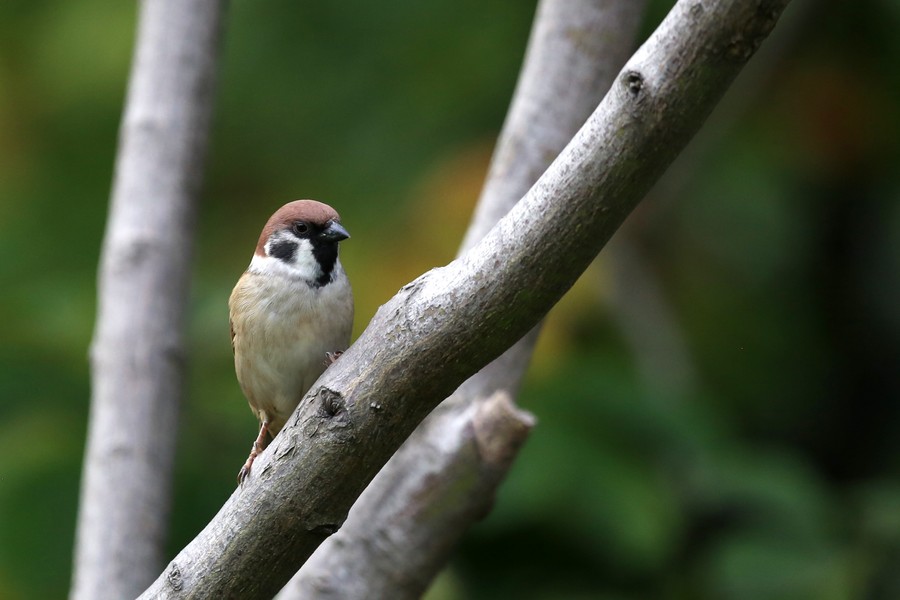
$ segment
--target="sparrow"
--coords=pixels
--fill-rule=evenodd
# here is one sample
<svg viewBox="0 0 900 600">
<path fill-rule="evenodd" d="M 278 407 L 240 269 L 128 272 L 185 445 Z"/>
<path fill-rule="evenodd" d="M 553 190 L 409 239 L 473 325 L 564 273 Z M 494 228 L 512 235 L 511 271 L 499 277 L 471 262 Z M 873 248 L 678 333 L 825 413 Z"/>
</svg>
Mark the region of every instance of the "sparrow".
<svg viewBox="0 0 900 600">
<path fill-rule="evenodd" d="M 250 264 L 233 289 L 229 301 L 231 339 L 238 382 L 260 424 L 259 431 L 248 458 L 238 475 L 240 485 L 249 474 L 254 460 L 282 428 L 304 395 L 325 369 L 349 345 L 354 309 L 351 286 L 338 257 L 338 244 L 351 236 L 341 224 L 338 213 L 328 205 L 312 200 L 297 200 L 284 205 L 271 216 L 263 228 Z"/>
</svg>

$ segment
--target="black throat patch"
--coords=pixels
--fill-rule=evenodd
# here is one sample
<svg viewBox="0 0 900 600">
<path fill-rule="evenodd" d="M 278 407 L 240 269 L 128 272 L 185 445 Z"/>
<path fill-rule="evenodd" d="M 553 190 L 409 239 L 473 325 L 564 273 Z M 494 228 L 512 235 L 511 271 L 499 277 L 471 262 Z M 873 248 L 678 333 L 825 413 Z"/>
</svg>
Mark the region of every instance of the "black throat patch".
<svg viewBox="0 0 900 600">
<path fill-rule="evenodd" d="M 317 288 L 324 286 L 331 282 L 334 268 L 338 254 L 338 246 L 336 242 L 313 241 L 313 255 L 318 263 L 321 270 L 320 276 L 315 280 L 314 284 Z"/>
</svg>

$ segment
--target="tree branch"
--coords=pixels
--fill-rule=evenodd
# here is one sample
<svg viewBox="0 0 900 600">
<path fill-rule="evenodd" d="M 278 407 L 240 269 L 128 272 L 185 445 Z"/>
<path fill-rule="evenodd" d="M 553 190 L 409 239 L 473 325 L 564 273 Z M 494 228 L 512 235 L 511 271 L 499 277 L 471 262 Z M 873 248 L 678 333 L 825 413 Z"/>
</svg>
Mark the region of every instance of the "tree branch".
<svg viewBox="0 0 900 600">
<path fill-rule="evenodd" d="M 474 499 L 491 498 L 533 424 L 532 417 L 515 408 L 506 394 L 499 392 L 493 396 L 477 403 L 460 398 L 446 401 L 411 436 L 403 447 L 417 450 L 398 452 L 391 460 L 392 468 L 382 470 L 350 512 L 355 525 L 350 535 L 336 535 L 329 538 L 323 554 L 317 552 L 277 597 L 281 600 L 293 598 L 393 598 L 419 598 L 445 563 L 462 532 L 454 530 L 482 517 L 489 502 L 478 502 Z M 368 529 L 361 525 L 366 519 L 377 520 Z M 409 525 L 410 521 L 423 526 L 418 529 Z M 414 475 L 407 477 L 404 467 Z"/>
<path fill-rule="evenodd" d="M 120 138 L 108 223 L 101 256 L 97 321 L 91 351 L 93 392 L 77 529 L 72 599 L 135 598 L 160 571 L 171 500 L 171 486 L 183 368 L 183 332 L 189 277 L 195 207 L 208 143 L 223 3 L 215 0 L 156 0 L 141 4 L 137 43 Z"/>
<path fill-rule="evenodd" d="M 146 598 L 230 597 L 261 598 L 272 596 L 326 537 L 341 526 L 353 501 L 425 415 L 463 381 L 499 355 L 537 324 L 593 259 L 632 208 L 694 134 L 735 75 L 773 27 L 788 0 L 684 0 L 678 3 L 653 35 L 630 60 L 606 97 L 567 147 L 521 201 L 471 250 L 445 267 L 434 269 L 406 286 L 378 311 L 356 343 L 314 385 L 282 432 L 258 460 L 254 478 L 235 492 L 207 527 L 170 563 L 167 569 L 145 593 Z"/>
<path fill-rule="evenodd" d="M 428 416 L 379 473 L 355 503 L 341 529 L 325 541 L 278 596 L 279 600 L 322 598 L 361 599 L 386 596 L 399 600 L 419 598 L 450 556 L 464 532 L 490 510 L 496 492 L 533 423 L 531 415 L 514 409 L 507 395 L 516 393 L 531 356 L 539 328 L 534 329 L 497 359 L 466 381 L 450 398 Z M 513 207 L 577 131 L 602 98 L 630 52 L 645 2 L 632 0 L 544 0 L 539 3 L 522 71 L 476 212 L 460 253 L 475 244 Z M 484 430 L 486 421 L 503 425 L 491 428 L 490 446 L 503 449 L 501 462 L 482 451 L 476 432 Z"/>
</svg>

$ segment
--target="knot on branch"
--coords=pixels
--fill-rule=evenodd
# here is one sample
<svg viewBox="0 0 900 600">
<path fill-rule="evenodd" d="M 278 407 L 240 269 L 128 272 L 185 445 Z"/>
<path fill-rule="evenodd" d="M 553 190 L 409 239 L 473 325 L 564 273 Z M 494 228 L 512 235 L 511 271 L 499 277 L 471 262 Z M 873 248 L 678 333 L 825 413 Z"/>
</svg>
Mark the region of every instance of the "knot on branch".
<svg viewBox="0 0 900 600">
<path fill-rule="evenodd" d="M 636 71 L 629 71 L 625 73 L 624 72 L 622 81 L 630 96 L 637 98 L 642 94 L 645 86 L 645 81 L 643 75 Z"/>
<path fill-rule="evenodd" d="M 346 411 L 345 401 L 343 395 L 336 391 L 324 387 L 319 389 L 317 393 L 320 403 L 320 415 L 329 419 L 333 418 Z"/>
<path fill-rule="evenodd" d="M 166 582 L 172 590 L 178 592 L 182 590 L 184 585 L 183 576 L 178 565 L 172 562 L 166 572 Z"/>
</svg>

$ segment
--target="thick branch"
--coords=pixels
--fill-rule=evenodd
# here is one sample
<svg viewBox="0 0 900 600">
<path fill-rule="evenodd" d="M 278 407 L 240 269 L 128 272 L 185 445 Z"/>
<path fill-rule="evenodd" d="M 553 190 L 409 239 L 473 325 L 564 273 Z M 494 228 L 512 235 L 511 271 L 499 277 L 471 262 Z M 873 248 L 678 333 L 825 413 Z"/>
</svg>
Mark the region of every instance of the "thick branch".
<svg viewBox="0 0 900 600">
<path fill-rule="evenodd" d="M 774 25 L 788 0 L 686 0 L 679 2 L 646 44 L 632 57 L 599 107 L 533 188 L 486 237 L 462 257 L 415 280 L 379 309 L 365 333 L 312 388 L 286 427 L 256 463 L 255 477 L 232 495 L 212 522 L 179 554 L 144 597 L 218 597 L 265 598 L 274 594 L 323 540 L 341 526 L 354 499 L 427 413 L 456 387 L 533 328 L 589 264 L 630 211 L 697 130 L 725 89 Z"/>
<path fill-rule="evenodd" d="M 470 523 L 484 516 L 485 506 L 468 498 L 491 498 L 533 424 L 532 418 L 514 407 L 508 396 L 500 392 L 478 404 L 458 399 L 444 402 L 411 436 L 403 448 L 415 448 L 416 452 L 398 452 L 391 460 L 392 468 L 382 472 L 351 511 L 356 535 L 335 535 L 328 539 L 328 551 L 323 554 L 315 553 L 308 564 L 318 567 L 310 570 L 301 569 L 297 578 L 278 595 L 279 600 L 291 598 L 328 598 L 346 600 L 357 598 L 419 598 L 445 563 L 461 533 L 455 530 L 459 522 Z M 368 530 L 360 526 L 365 520 L 373 522 Z M 409 526 L 410 521 L 419 524 L 418 528 Z M 415 475 L 408 477 L 404 467 Z"/>
<path fill-rule="evenodd" d="M 183 321 L 187 297 L 195 205 L 208 143 L 222 6 L 217 0 L 156 0 L 142 3 L 135 56 L 120 137 L 109 219 L 103 246 L 99 276 L 98 316 L 91 350 L 92 388 L 91 410 L 78 521 L 72 597 L 95 600 L 136 597 L 154 578 L 162 565 L 164 540 L 168 522 L 173 462 L 183 367 Z"/>
<path fill-rule="evenodd" d="M 454 395 L 428 416 L 379 473 L 355 503 L 340 531 L 326 540 L 279 595 L 279 600 L 319 598 L 363 599 L 375 597 L 419 598 L 447 560 L 461 537 L 473 522 L 489 512 L 497 489 L 533 422 L 527 414 L 505 408 L 511 404 L 485 399 L 495 392 L 515 393 L 529 361 L 538 333 L 537 327 L 497 359 L 465 382 Z M 645 2 L 633 0 L 543 0 L 539 5 L 520 78 L 474 218 L 461 252 L 478 242 L 528 190 L 584 122 L 602 98 L 630 52 Z M 487 460 L 474 435 L 487 415 L 498 413 L 506 427 L 492 429 L 491 443 L 505 449 L 503 463 Z"/>
</svg>

